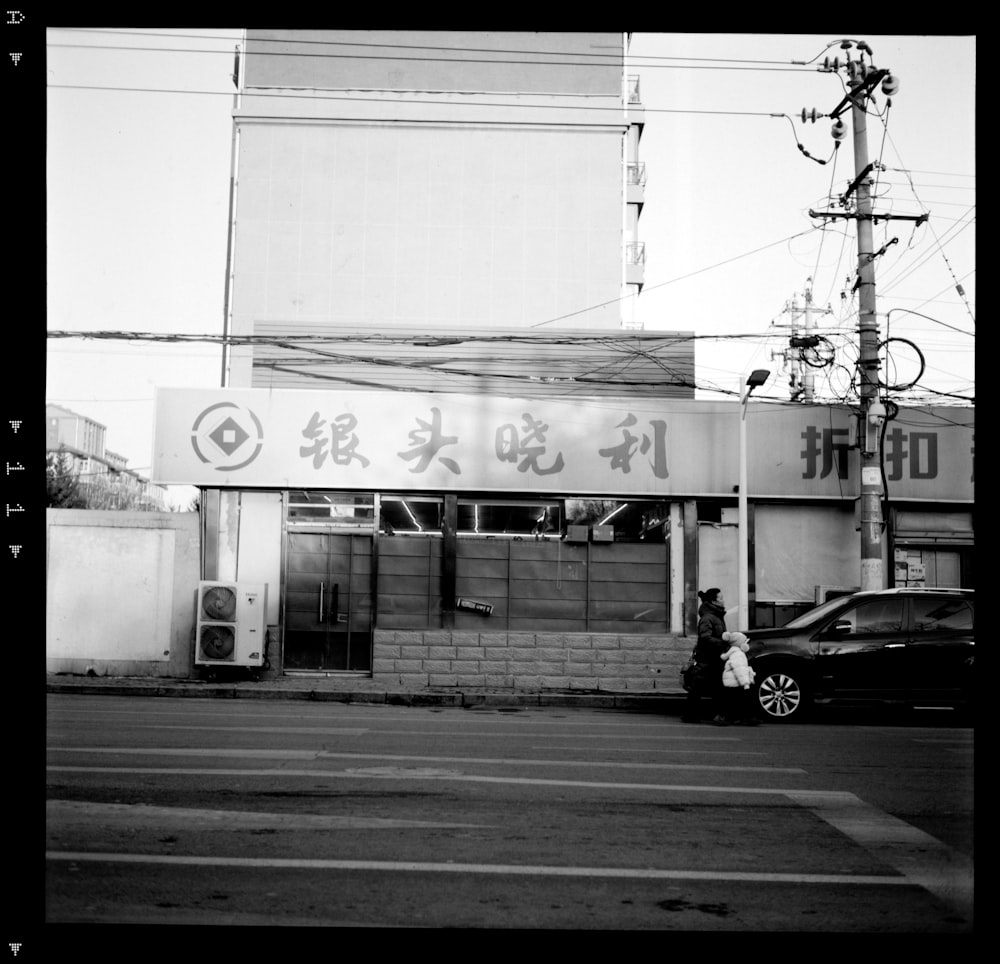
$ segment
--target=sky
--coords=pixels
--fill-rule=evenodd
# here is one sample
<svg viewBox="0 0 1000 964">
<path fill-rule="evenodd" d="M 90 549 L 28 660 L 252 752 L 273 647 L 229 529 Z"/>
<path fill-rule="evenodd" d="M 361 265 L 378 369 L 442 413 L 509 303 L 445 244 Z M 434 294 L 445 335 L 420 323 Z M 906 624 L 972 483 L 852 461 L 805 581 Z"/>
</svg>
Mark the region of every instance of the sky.
<svg viewBox="0 0 1000 964">
<path fill-rule="evenodd" d="M 890 70 L 900 84 L 890 103 L 879 91 L 867 124 L 868 159 L 879 162 L 873 210 L 876 214 L 930 215 L 926 222 L 881 219 L 875 223 L 876 305 L 886 380 L 899 403 L 961 405 L 974 398 L 975 298 L 975 36 L 846 34 L 633 34 L 627 72 L 638 75 L 646 122 L 638 150 L 648 177 L 638 236 L 646 245 L 645 287 L 635 302 L 635 318 L 647 329 L 695 332 L 697 398 L 731 397 L 752 368 L 772 372 L 757 397 L 789 399 L 791 324 L 804 325 L 805 291 L 812 292 L 812 321 L 830 365 L 808 369 L 818 398 L 844 398 L 858 353 L 857 246 L 853 221 L 810 216 L 810 210 L 844 212 L 839 200 L 855 177 L 852 129 L 835 152 L 829 116 L 802 122 L 801 111 L 831 114 L 844 99 L 843 72 L 820 71 L 824 57 L 844 59 L 843 39 L 868 43 L 870 64 Z M 46 33 L 47 339 L 46 399 L 107 425 L 106 445 L 142 474 L 150 474 L 155 387 L 218 388 L 222 362 L 217 345 L 50 337 L 55 330 L 222 334 L 231 166 L 234 50 L 241 29 L 50 30 Z M 169 492 L 172 503 L 183 508 L 195 492 L 184 487 Z"/>
</svg>

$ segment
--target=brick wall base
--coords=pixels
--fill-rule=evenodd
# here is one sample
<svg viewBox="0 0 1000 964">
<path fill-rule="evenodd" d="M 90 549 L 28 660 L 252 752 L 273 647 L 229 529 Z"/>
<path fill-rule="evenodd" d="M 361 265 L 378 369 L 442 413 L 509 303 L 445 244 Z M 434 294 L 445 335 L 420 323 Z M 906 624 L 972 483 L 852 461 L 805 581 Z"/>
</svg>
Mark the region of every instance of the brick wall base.
<svg viewBox="0 0 1000 964">
<path fill-rule="evenodd" d="M 373 644 L 373 678 L 389 683 L 423 687 L 473 687 L 517 691 L 572 691 L 627 693 L 682 693 L 678 672 L 689 656 L 694 642 L 691 638 L 671 635 L 626 635 L 580 633 L 458 632 L 436 631 L 376 631 Z"/>
</svg>

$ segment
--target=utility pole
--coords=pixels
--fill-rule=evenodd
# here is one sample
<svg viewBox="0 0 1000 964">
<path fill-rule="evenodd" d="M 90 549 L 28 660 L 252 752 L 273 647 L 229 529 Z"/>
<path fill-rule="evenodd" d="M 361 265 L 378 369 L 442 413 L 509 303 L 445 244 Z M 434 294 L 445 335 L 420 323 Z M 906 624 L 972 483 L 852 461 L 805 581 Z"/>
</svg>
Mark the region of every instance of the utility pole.
<svg viewBox="0 0 1000 964">
<path fill-rule="evenodd" d="M 790 377 L 789 381 L 790 393 L 790 399 L 794 401 L 799 399 L 804 390 L 800 375 L 801 367 L 801 360 L 798 353 L 790 349 L 785 355 L 790 368 Z M 792 299 L 790 307 L 791 322 L 790 331 L 791 329 L 790 346 L 799 338 L 799 329 L 798 322 L 800 311 L 796 294 Z"/>
<path fill-rule="evenodd" d="M 814 351 L 822 340 L 815 332 L 814 310 L 812 299 L 812 278 L 808 277 L 804 292 L 805 308 L 800 310 L 797 295 L 793 295 L 791 302 L 786 304 L 785 311 L 791 315 L 789 347 L 779 352 L 775 351 L 771 353 L 772 360 L 779 356 L 790 371 L 789 383 L 790 391 L 789 400 L 810 403 L 814 400 L 815 379 L 812 370 L 814 366 L 805 359 L 804 351 Z M 799 320 L 800 314 L 804 320 L 804 326 L 800 335 Z M 831 308 L 819 309 L 819 314 L 832 313 Z"/>
<path fill-rule="evenodd" d="M 240 61 L 240 49 L 237 44 L 234 55 L 234 68 L 231 76 L 236 90 L 233 96 L 233 124 L 231 150 L 231 172 L 229 190 L 229 203 L 227 229 L 226 273 L 224 289 L 224 310 L 221 367 L 221 387 L 225 388 L 229 386 L 231 349 L 228 340 L 230 333 L 230 318 L 233 266 L 232 262 L 234 231 L 233 221 L 237 154 L 237 130 L 236 111 L 239 105 Z"/>
<path fill-rule="evenodd" d="M 879 363 L 878 354 L 878 322 L 876 314 L 875 275 L 870 187 L 871 183 L 867 143 L 867 102 L 863 72 L 851 61 L 849 79 L 854 137 L 854 152 L 857 195 L 857 220 L 860 355 L 860 399 L 865 428 L 861 449 L 861 496 L 860 515 L 861 537 L 861 574 L 860 583 L 862 590 L 880 590 L 886 587 L 882 565 L 881 466 L 880 423 L 875 426 L 879 431 L 871 439 L 870 424 L 876 417 L 872 407 L 878 400 Z"/>
<path fill-rule="evenodd" d="M 807 287 L 805 293 L 805 308 L 804 343 L 806 347 L 814 348 L 818 341 L 815 335 L 815 323 L 813 315 L 812 290 L 812 277 L 807 279 Z M 804 364 L 803 391 L 804 400 L 807 404 L 812 402 L 814 398 L 815 378 L 811 366 Z"/>
<path fill-rule="evenodd" d="M 876 165 L 869 164 L 867 141 L 867 103 L 879 82 L 887 99 L 898 91 L 898 81 L 890 72 L 865 62 L 865 55 L 872 56 L 871 48 L 864 42 L 857 42 L 858 60 L 846 54 L 845 63 L 849 92 L 829 116 L 835 119 L 831 135 L 839 142 L 846 134 L 846 126 L 839 116 L 850 108 L 853 128 L 855 178 L 840 201 L 845 205 L 852 192 L 857 196 L 854 213 L 809 211 L 811 217 L 849 218 L 857 221 L 858 263 L 856 287 L 859 293 L 860 389 L 861 415 L 858 435 L 861 471 L 860 504 L 861 560 L 860 584 L 861 590 L 881 590 L 886 584 L 883 570 L 882 467 L 881 439 L 886 410 L 879 398 L 879 330 L 876 312 L 873 220 L 901 219 L 923 221 L 928 215 L 915 216 L 872 214 L 871 174 Z M 837 72 L 841 66 L 838 59 L 827 58 L 822 69 Z M 844 40 L 840 47 L 846 51 L 855 46 L 854 41 Z"/>
</svg>

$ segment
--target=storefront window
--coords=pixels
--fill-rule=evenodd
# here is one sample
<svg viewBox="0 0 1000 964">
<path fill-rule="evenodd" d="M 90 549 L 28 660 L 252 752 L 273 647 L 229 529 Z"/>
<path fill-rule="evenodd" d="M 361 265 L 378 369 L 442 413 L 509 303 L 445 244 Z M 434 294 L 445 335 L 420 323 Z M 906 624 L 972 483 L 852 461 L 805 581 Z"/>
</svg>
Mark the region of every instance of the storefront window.
<svg viewBox="0 0 1000 964">
<path fill-rule="evenodd" d="M 458 518 L 457 529 L 460 536 L 507 537 L 529 537 L 559 539 L 562 535 L 563 510 L 561 502 L 489 500 L 460 500 L 458 502 Z"/>
<path fill-rule="evenodd" d="M 594 541 L 636 542 L 663 542 L 669 517 L 669 504 L 664 502 L 654 502 L 638 500 L 589 500 L 567 499 L 565 504 L 567 525 L 585 527 L 593 533 Z"/>
<path fill-rule="evenodd" d="M 380 531 L 388 535 L 433 535 L 440 536 L 442 531 L 443 501 L 440 497 L 383 495 L 380 504 Z"/>
<path fill-rule="evenodd" d="M 358 493 L 311 490 L 292 490 L 288 494 L 287 517 L 289 524 L 317 524 L 335 527 L 354 528 L 371 528 L 374 520 L 374 499 L 372 493 Z"/>
</svg>

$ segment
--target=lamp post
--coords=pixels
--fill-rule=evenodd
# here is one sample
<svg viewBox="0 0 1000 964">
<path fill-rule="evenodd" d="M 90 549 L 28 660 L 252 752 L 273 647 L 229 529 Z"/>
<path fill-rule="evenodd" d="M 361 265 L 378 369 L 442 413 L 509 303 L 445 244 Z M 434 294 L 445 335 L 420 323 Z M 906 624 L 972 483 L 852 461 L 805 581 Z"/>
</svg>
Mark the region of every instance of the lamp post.
<svg viewBox="0 0 1000 964">
<path fill-rule="evenodd" d="M 751 372 L 740 389 L 739 452 L 738 519 L 738 630 L 743 631 L 749 628 L 749 614 L 748 503 L 746 433 L 746 416 L 748 399 L 754 388 L 762 386 L 770 376 L 770 370 L 758 369 Z"/>
</svg>

